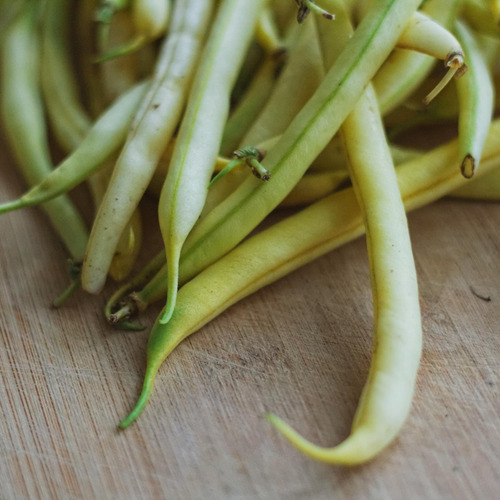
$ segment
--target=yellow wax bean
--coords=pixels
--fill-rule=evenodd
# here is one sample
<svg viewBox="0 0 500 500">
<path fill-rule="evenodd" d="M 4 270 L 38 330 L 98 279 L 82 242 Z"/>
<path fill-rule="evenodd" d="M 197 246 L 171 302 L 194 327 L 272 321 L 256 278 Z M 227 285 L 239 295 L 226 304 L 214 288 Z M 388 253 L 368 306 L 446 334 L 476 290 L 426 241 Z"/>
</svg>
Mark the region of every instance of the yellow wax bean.
<svg viewBox="0 0 500 500">
<path fill-rule="evenodd" d="M 264 4 L 263 0 L 249 2 L 245 0 L 223 0 L 211 28 L 206 47 L 201 56 L 201 64 L 197 71 L 184 116 L 182 120 L 165 182 L 159 201 L 159 220 L 167 255 L 168 277 L 168 288 L 167 305 L 164 321 L 168 320 L 174 309 L 178 283 L 178 271 L 180 252 L 185 240 L 202 211 L 215 159 L 219 150 L 225 123 L 228 115 L 231 91 L 252 38 L 260 10 Z"/>
</svg>

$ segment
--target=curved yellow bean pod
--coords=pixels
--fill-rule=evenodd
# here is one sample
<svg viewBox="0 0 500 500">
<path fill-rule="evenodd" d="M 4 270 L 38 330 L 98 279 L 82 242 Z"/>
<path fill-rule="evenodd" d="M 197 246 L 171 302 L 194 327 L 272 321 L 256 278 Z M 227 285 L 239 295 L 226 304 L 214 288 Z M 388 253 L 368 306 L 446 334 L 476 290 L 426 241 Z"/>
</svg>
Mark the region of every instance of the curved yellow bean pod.
<svg viewBox="0 0 500 500">
<path fill-rule="evenodd" d="M 289 430 L 282 421 L 273 416 L 269 416 L 270 421 L 276 425 L 294 445 L 313 458 L 334 464 L 353 465 L 367 461 L 384 449 L 398 434 L 409 412 L 411 404 L 421 352 L 421 325 L 417 281 L 406 218 L 388 145 L 385 140 L 383 124 L 378 113 L 376 97 L 370 85 L 341 128 L 349 159 L 351 177 L 364 220 L 369 254 L 375 318 L 374 347 L 370 371 L 354 419 L 350 435 L 340 444 L 332 448 L 324 448 L 308 442 Z"/>
</svg>

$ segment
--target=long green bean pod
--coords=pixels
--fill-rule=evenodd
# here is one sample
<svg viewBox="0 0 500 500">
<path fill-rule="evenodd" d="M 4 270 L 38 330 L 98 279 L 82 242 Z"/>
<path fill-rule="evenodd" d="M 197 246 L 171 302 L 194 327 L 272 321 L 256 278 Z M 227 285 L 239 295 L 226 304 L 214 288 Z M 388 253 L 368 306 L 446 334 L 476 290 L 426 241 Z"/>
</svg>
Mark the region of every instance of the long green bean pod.
<svg viewBox="0 0 500 500">
<path fill-rule="evenodd" d="M 264 4 L 264 0 L 249 2 L 245 0 L 224 0 L 221 4 L 211 28 L 206 47 L 201 56 L 201 64 L 197 71 L 184 116 L 182 120 L 166 179 L 160 197 L 158 210 L 160 226 L 166 249 L 168 272 L 168 291 L 166 311 L 164 321 L 168 320 L 174 309 L 178 283 L 179 262 L 180 252 L 186 238 L 202 211 L 214 162 L 219 150 L 224 127 L 229 110 L 231 92 L 246 52 L 252 39 L 259 14 Z"/>
<path fill-rule="evenodd" d="M 80 101 L 79 91 L 73 68 L 71 67 L 68 38 L 70 9 L 72 5 L 66 0 L 45 0 L 41 26 L 42 48 L 41 55 L 43 71 L 41 71 L 41 86 L 49 120 L 53 131 L 60 145 L 67 151 L 73 150 L 80 142 L 90 127 L 91 120 Z"/>
<path fill-rule="evenodd" d="M 96 89 L 94 85 L 85 84 L 92 102 L 97 106 L 93 109 L 98 112 L 96 118 L 121 97 L 126 94 L 138 83 L 151 76 L 154 60 L 146 61 L 153 48 L 149 45 L 138 51 L 129 53 L 100 64 L 92 64 L 97 69 L 94 75 L 100 95 L 96 96 Z M 130 273 L 138 257 L 142 244 L 142 219 L 139 206 L 137 207 L 127 223 L 123 228 L 115 249 L 108 273 L 113 280 L 119 281 Z M 119 46 L 127 42 L 134 33 L 134 29 L 130 13 L 125 4 L 129 2 L 114 0 L 108 5 L 113 13 L 113 21 L 102 34 L 103 23 L 98 22 L 93 33 L 93 39 L 102 50 L 107 50 L 108 47 Z M 113 154 L 109 160 L 88 178 L 88 184 L 96 213 L 101 205 L 115 165 L 117 160 L 117 155 Z"/>
<path fill-rule="evenodd" d="M 39 89 L 39 61 L 38 42 L 36 34 L 36 22 L 40 5 L 36 2 L 30 2 L 25 5 L 23 10 L 9 26 L 2 44 L 1 99 L 2 118 L 7 137 L 18 164 L 27 183 L 33 185 L 39 182 L 52 171 L 52 164 L 48 146 L 44 109 Z M 76 208 L 67 196 L 64 195 L 47 203 L 42 207 L 47 214 L 53 227 L 67 248 L 74 261 L 82 261 L 88 237 L 87 229 L 83 220 Z"/>
<path fill-rule="evenodd" d="M 119 98 L 116 102 L 97 119 L 76 149 L 69 155 L 53 170 L 21 197 L 12 201 L 0 204 L 0 214 L 17 209 L 35 205 L 48 201 L 70 190 L 86 179 L 106 162 L 119 148 L 124 142 L 133 117 L 140 102 L 148 89 L 149 82 L 139 84 Z"/>
<path fill-rule="evenodd" d="M 152 87 L 142 104 L 116 164 L 107 190 L 98 211 L 91 233 L 82 271 L 82 287 L 92 293 L 98 293 L 104 284 L 116 247 L 119 237 L 147 188 L 162 153 L 173 134 L 184 106 L 192 74 L 199 56 L 199 52 L 213 7 L 213 0 L 192 0 L 185 2 L 176 2 L 169 36 L 166 40 L 153 77 Z"/>
<path fill-rule="evenodd" d="M 469 71 L 456 81 L 459 105 L 458 128 L 458 133 L 460 148 L 460 167 L 463 175 L 468 178 L 472 177 L 479 165 L 482 151 L 494 110 L 494 86 L 491 74 L 487 62 L 483 56 L 473 33 L 464 22 L 457 21 L 455 28 L 458 37 L 465 50 Z"/>
<path fill-rule="evenodd" d="M 136 405 L 127 417 L 118 425 L 122 428 L 127 427 L 142 413 L 152 392 L 155 376 L 164 360 L 181 342 L 238 301 L 322 255 L 362 235 L 364 231 L 363 218 L 352 187 L 331 195 L 249 238 L 184 285 L 179 292 L 177 306 L 169 323 L 163 325 L 160 321 L 164 312 L 159 314 L 151 331 L 147 347 L 147 361 L 142 391 Z M 426 205 L 469 182 L 460 173 L 456 167 L 458 152 L 457 139 L 403 164 L 396 169 L 400 193 L 407 211 Z M 483 165 L 478 174 L 478 179 L 490 172 L 500 169 L 500 144 L 497 139 L 500 129 L 499 120 L 492 123 L 483 154 Z M 308 447 L 309 443 L 275 417 L 272 421 L 300 446 Z M 385 391 L 380 395 L 381 399 L 393 397 Z"/>
</svg>

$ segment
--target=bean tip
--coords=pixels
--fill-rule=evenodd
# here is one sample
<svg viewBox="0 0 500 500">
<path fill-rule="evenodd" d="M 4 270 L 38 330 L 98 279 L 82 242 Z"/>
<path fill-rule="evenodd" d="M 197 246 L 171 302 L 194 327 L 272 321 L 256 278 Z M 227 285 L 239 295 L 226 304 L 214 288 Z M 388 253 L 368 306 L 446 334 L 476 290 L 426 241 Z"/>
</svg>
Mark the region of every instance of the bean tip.
<svg viewBox="0 0 500 500">
<path fill-rule="evenodd" d="M 461 172 L 463 176 L 464 177 L 468 179 L 472 178 L 474 175 L 477 168 L 477 164 L 476 160 L 474 156 L 470 154 L 466 154 L 461 164 Z"/>
<path fill-rule="evenodd" d="M 173 307 L 168 307 L 164 312 L 159 318 L 159 323 L 163 325 L 167 324 L 170 320 L 172 316 L 173 312 Z"/>
</svg>

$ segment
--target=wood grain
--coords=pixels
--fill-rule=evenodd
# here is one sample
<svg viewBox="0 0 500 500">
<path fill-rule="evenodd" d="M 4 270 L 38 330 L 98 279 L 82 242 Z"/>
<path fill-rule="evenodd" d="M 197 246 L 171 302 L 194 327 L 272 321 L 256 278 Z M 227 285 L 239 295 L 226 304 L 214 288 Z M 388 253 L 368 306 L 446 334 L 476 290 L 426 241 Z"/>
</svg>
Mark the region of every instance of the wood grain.
<svg viewBox="0 0 500 500">
<path fill-rule="evenodd" d="M 272 411 L 286 419 L 308 438 L 325 445 L 333 445 L 346 436 L 369 365 L 372 315 L 369 280 L 364 239 L 352 242 L 246 299 L 181 344 L 160 371 L 152 400 L 138 422 L 122 433 L 115 426 L 130 409 L 140 389 L 147 332 L 133 333 L 116 332 L 105 325 L 101 312 L 106 297 L 78 294 L 59 310 L 49 308 L 50 301 L 67 285 L 65 252 L 36 207 L 0 217 L 0 468 L 1 499 L 113 499 L 117 498 L 174 499 L 341 499 L 408 498 L 445 499 L 498 498 L 500 464 L 500 205 L 487 203 L 444 200 L 410 214 L 409 219 L 419 279 L 425 338 L 423 356 L 413 410 L 398 440 L 384 453 L 370 464 L 352 469 L 335 468 L 306 459 L 279 436 L 263 418 L 264 411 Z M 4 153 L 0 157 L 0 201 L 21 194 L 24 186 Z M 159 308 L 152 308 L 141 321 L 150 326 Z"/>
</svg>

